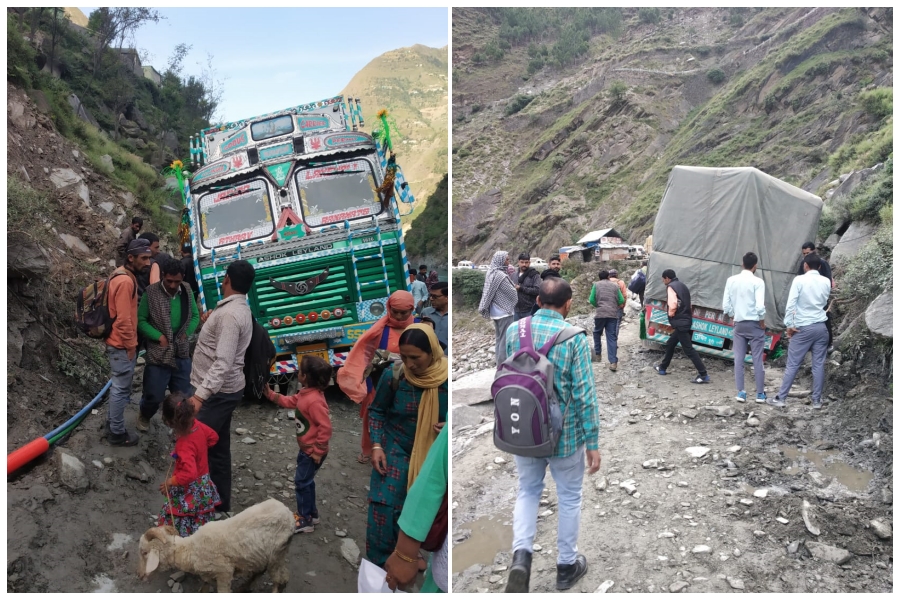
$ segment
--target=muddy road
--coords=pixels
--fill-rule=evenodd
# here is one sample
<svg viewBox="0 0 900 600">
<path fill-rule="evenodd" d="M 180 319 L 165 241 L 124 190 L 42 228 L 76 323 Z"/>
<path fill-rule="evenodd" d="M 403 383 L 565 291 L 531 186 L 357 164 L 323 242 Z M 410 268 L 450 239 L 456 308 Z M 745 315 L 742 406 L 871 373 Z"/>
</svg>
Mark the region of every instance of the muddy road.
<svg viewBox="0 0 900 600">
<path fill-rule="evenodd" d="M 704 357 L 712 384 L 692 385 L 693 366 L 679 351 L 664 378 L 652 370 L 663 354 L 640 346 L 637 318 L 629 317 L 620 329 L 618 373 L 609 372 L 606 362 L 593 365 L 599 399 L 601 470 L 585 479 L 579 550 L 589 558 L 589 572 L 571 591 L 654 592 L 892 592 L 892 456 L 890 391 L 863 386 L 848 390 L 827 387 L 825 409 L 813 412 L 809 398 L 791 398 L 786 409 L 735 401 L 732 364 Z M 492 409 L 488 392 L 492 374 L 493 331 L 487 321 L 457 313 L 454 318 L 453 469 L 453 590 L 463 592 L 502 592 L 511 558 L 512 516 L 517 486 L 514 458 L 496 449 L 492 442 Z M 555 593 L 556 489 L 549 474 L 540 509 L 530 591 Z M 780 384 L 784 367 L 768 366 L 766 373 L 767 389 Z M 802 369 L 794 388 L 800 395 L 811 386 L 809 367 Z M 580 315 L 569 322 L 591 329 L 593 320 Z M 828 370 L 853 369 L 835 357 Z"/>
<path fill-rule="evenodd" d="M 90 415 L 69 439 L 27 468 L 7 480 L 7 540 L 8 592 L 141 592 L 198 591 L 202 581 L 189 574 L 175 584 L 170 578 L 174 571 L 155 572 L 148 582 L 138 580 L 138 539 L 154 522 L 165 498 L 157 490 L 172 465 L 170 435 L 157 416 L 136 448 L 111 448 L 101 437 L 106 408 L 103 404 L 98 415 Z M 370 467 L 357 464 L 361 424 L 357 407 L 332 387 L 327 394 L 334 428 L 329 456 L 315 479 L 321 520 L 314 533 L 294 535 L 289 552 L 290 580 L 286 592 L 357 592 L 357 568 L 342 555 L 342 546 L 354 541 L 363 556 L 365 552 L 366 509 Z M 238 511 L 271 497 L 296 510 L 293 485 L 297 448 L 292 417 L 272 403 L 242 403 L 233 415 L 232 440 L 234 491 L 233 508 Z M 62 486 L 57 455 L 64 451 L 83 463 L 88 489 L 76 493 Z M 126 410 L 126 425 L 132 429 L 136 420 L 140 378 L 136 376 L 133 400 Z M 250 591 L 271 591 L 271 581 L 265 575 L 256 580 Z M 28 439 L 14 431 L 8 433 L 10 450 Z M 33 389 L 38 396 L 42 382 L 35 378 Z M 11 401 L 10 411 L 20 410 Z"/>
</svg>

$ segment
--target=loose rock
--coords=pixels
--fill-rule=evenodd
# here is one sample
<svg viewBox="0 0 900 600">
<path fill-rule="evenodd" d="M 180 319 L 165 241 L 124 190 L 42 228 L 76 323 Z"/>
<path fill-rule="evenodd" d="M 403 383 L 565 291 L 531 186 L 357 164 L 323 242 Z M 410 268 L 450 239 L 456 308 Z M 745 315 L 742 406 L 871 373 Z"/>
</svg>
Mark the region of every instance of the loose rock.
<svg viewBox="0 0 900 600">
<path fill-rule="evenodd" d="M 359 566 L 360 549 L 354 540 L 350 538 L 343 538 L 341 545 L 341 554 L 346 561 L 353 567 L 355 568 Z"/>
<path fill-rule="evenodd" d="M 499 457 L 499 456 L 494 458 L 494 463 L 499 465 L 504 464 L 508 461 L 502 457 Z"/>
<path fill-rule="evenodd" d="M 878 538 L 885 540 L 892 538 L 892 529 L 891 525 L 883 523 L 877 520 L 873 520 L 869 523 Z"/>
<path fill-rule="evenodd" d="M 678 593 L 689 587 L 688 583 L 684 581 L 677 581 L 670 585 L 669 589 L 670 593 Z"/>
<path fill-rule="evenodd" d="M 808 501 L 804 500 L 801 510 L 802 517 L 807 529 L 812 535 L 819 536 L 821 532 L 820 528 L 815 525 L 812 520 L 811 515 L 812 508 Z"/>
<path fill-rule="evenodd" d="M 847 550 L 817 542 L 808 542 L 806 545 L 814 557 L 824 561 L 831 562 L 837 565 L 843 565 L 850 561 L 852 554 Z"/>
<path fill-rule="evenodd" d="M 598 587 L 595 593 L 606 593 L 609 589 L 613 587 L 615 581 L 611 580 L 606 580 Z"/>
<path fill-rule="evenodd" d="M 744 590 L 745 588 L 743 581 L 741 579 L 732 577 L 726 577 L 726 580 L 733 589 Z"/>
<path fill-rule="evenodd" d="M 596 489 L 599 491 L 603 491 L 607 489 L 608 485 L 608 480 L 606 476 L 601 476 L 603 477 L 600 477 L 596 484 Z"/>
<path fill-rule="evenodd" d="M 692 554 L 698 555 L 701 554 L 708 554 L 712 551 L 710 547 L 706 545 L 696 545 L 692 550 Z"/>
<path fill-rule="evenodd" d="M 77 458 L 65 452 L 58 452 L 57 457 L 57 464 L 59 475 L 61 485 L 71 491 L 79 492 L 87 489 L 89 483 L 84 464 Z"/>
<path fill-rule="evenodd" d="M 695 446 L 686 448 L 685 451 L 695 458 L 701 458 L 705 456 L 709 453 L 710 449 L 707 447 L 699 446 Z"/>
<path fill-rule="evenodd" d="M 255 444 L 256 440 L 251 437 L 246 437 L 240 441 L 245 444 Z"/>
</svg>

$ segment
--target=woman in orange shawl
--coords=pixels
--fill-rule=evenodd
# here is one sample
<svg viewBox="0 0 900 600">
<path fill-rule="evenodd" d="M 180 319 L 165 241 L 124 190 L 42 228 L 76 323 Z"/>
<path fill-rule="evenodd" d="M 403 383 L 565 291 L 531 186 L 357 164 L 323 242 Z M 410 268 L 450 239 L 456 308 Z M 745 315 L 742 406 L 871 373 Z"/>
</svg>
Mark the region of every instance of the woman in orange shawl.
<svg viewBox="0 0 900 600">
<path fill-rule="evenodd" d="M 368 424 L 368 411 L 375 394 L 375 387 L 370 377 L 366 377 L 365 373 L 378 349 L 385 349 L 394 354 L 399 354 L 399 338 L 404 329 L 414 322 L 412 313 L 415 305 L 412 294 L 406 291 L 397 291 L 391 295 L 387 303 L 387 313 L 370 327 L 355 343 L 343 367 L 338 371 L 337 384 L 346 395 L 354 402 L 361 405 L 361 414 L 363 429 L 361 441 L 362 452 L 356 460 L 363 464 L 369 463 L 372 451 L 372 444 Z M 386 340 L 384 334 L 385 328 L 389 328 Z"/>
</svg>

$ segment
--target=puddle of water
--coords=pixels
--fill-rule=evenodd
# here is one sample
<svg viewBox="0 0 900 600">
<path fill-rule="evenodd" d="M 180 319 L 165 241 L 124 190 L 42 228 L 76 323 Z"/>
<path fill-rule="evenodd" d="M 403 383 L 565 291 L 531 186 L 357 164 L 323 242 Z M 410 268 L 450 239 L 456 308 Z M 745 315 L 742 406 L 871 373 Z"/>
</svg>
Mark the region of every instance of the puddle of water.
<svg viewBox="0 0 900 600">
<path fill-rule="evenodd" d="M 475 564 L 492 565 L 497 553 L 502 550 L 510 550 L 512 542 L 512 525 L 504 525 L 501 520 L 488 517 L 483 517 L 473 522 L 466 524 L 462 527 L 471 530 L 471 536 L 465 541 L 453 547 L 453 568 L 455 573 L 461 572 Z"/>
<path fill-rule="evenodd" d="M 792 462 L 803 458 L 813 463 L 819 472 L 827 476 L 835 478 L 841 484 L 854 491 L 861 492 L 866 490 L 868 484 L 874 476 L 871 472 L 854 468 L 844 461 L 834 458 L 838 453 L 832 450 L 816 450 L 810 449 L 802 450 L 789 446 L 783 445 L 778 447 Z M 783 470 L 784 474 L 796 475 L 799 469 L 792 466 Z"/>
<path fill-rule="evenodd" d="M 108 593 L 117 591 L 114 581 L 105 575 L 101 574 L 94 577 L 94 584 L 99 587 L 93 591 L 93 593 Z"/>
<path fill-rule="evenodd" d="M 108 545 L 107 550 L 109 551 L 113 551 L 125 548 L 126 545 L 130 543 L 133 539 L 131 535 L 127 534 L 119 533 L 113 533 L 113 541 Z"/>
</svg>

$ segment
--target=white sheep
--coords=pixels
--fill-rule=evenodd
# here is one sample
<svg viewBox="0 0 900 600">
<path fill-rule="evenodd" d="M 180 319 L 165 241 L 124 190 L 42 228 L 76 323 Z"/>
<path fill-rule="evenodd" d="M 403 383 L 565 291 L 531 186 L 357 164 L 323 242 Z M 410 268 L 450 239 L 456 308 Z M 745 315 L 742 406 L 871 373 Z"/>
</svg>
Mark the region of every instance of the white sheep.
<svg viewBox="0 0 900 600">
<path fill-rule="evenodd" d="M 287 553 L 294 529 L 294 518 L 291 510 L 277 500 L 269 499 L 244 510 L 230 519 L 205 523 L 192 536 L 181 538 L 172 526 L 150 528 L 140 539 L 140 578 L 144 580 L 159 567 L 176 569 L 202 577 L 205 586 L 215 581 L 218 592 L 230 592 L 232 579 L 237 575 L 254 577 L 267 571 L 273 582 L 275 592 L 283 590 L 288 581 Z"/>
</svg>

